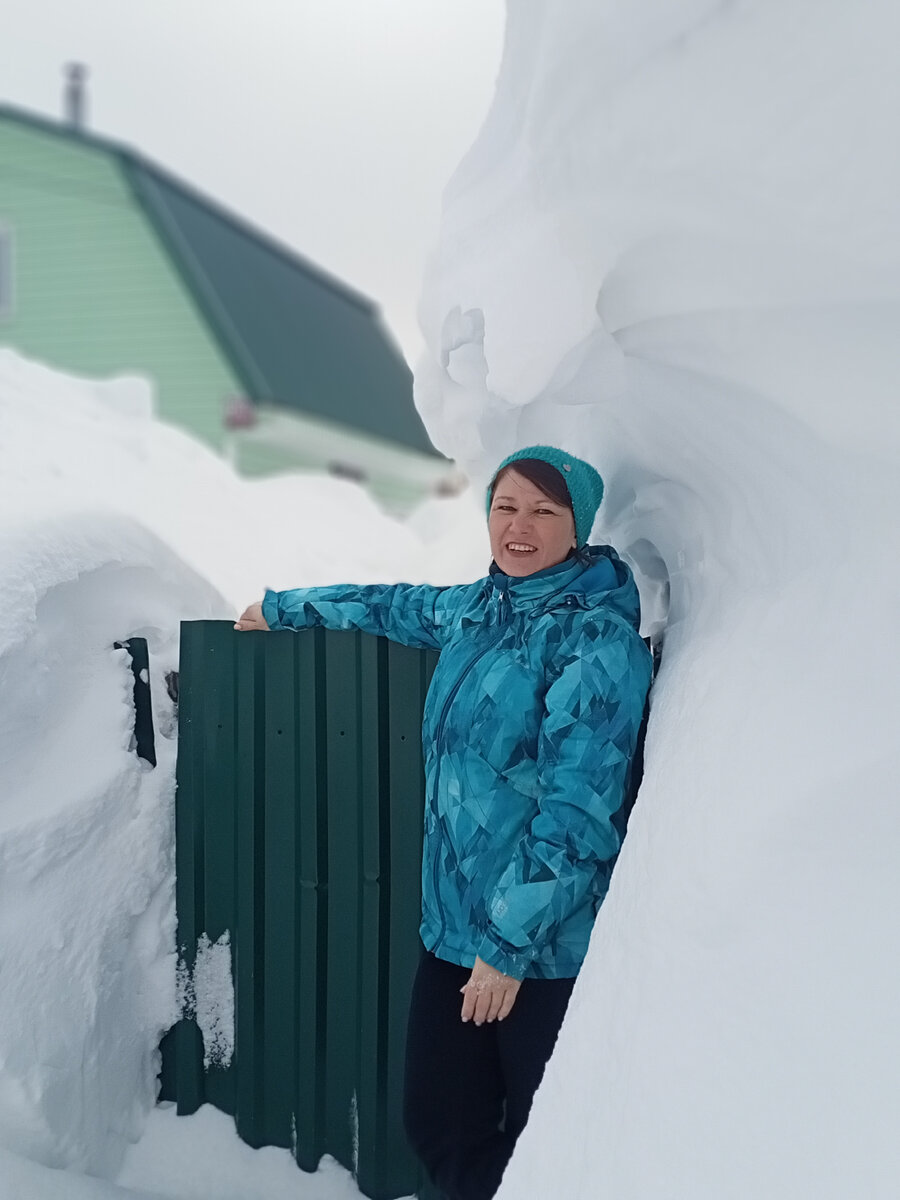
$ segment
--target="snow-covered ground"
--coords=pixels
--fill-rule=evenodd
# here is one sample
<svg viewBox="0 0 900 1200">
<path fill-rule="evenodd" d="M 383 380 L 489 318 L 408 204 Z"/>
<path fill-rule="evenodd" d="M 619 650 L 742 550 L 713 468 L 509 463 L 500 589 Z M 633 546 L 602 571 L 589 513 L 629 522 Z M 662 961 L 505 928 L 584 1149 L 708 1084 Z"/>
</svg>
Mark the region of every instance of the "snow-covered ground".
<svg viewBox="0 0 900 1200">
<path fill-rule="evenodd" d="M 537 440 L 561 443 L 596 460 L 608 481 L 602 532 L 642 568 L 643 593 L 669 621 L 647 746 L 647 772 L 632 824 L 554 1059 L 500 1193 L 503 1200 L 559 1194 L 569 1200 L 798 1200 L 890 1199 L 900 1195 L 900 955 L 897 950 L 898 767 L 900 427 L 900 208 L 898 10 L 890 0 L 526 0 L 508 6 L 507 42 L 496 97 L 480 136 L 446 190 L 442 234 L 420 306 L 430 349 L 417 374 L 417 399 L 436 444 L 480 480 L 506 451 Z"/>
<path fill-rule="evenodd" d="M 324 1159 L 315 1175 L 300 1171 L 289 1151 L 268 1147 L 255 1151 L 239 1140 L 232 1120 L 207 1104 L 191 1117 L 176 1117 L 173 1106 L 163 1105 L 149 1112 L 140 1141 L 129 1149 L 116 1182 L 63 1170 L 53 1170 L 29 1158 L 0 1149 L 0 1195 L 5 1200 L 359 1200 L 360 1195 L 350 1174 L 332 1160 Z"/>
</svg>

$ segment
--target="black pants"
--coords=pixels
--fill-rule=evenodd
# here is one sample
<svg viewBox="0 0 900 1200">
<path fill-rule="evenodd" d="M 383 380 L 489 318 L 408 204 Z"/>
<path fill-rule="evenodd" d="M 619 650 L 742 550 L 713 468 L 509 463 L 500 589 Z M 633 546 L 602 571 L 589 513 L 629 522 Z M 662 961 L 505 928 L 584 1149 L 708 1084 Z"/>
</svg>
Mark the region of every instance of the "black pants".
<svg viewBox="0 0 900 1200">
<path fill-rule="evenodd" d="M 533 1097 L 555 1043 L 575 979 L 524 980 L 510 1014 L 504 1021 L 478 1026 L 460 1019 L 463 998 L 459 990 L 468 980 L 472 971 L 424 954 L 413 987 L 408 1026 L 404 1110 L 407 1135 L 433 1181 L 449 1200 L 487 1200 L 495 1194 L 517 1139 L 526 1122 Z"/>
</svg>

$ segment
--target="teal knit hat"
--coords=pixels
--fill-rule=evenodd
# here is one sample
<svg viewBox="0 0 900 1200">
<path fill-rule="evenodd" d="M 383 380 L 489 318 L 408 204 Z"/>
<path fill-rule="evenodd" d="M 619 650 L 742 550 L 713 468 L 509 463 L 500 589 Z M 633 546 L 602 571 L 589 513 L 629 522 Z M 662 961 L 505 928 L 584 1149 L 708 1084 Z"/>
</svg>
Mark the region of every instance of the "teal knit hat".
<svg viewBox="0 0 900 1200">
<path fill-rule="evenodd" d="M 522 449 L 508 456 L 498 467 L 487 490 L 487 512 L 490 513 L 493 483 L 502 470 L 519 460 L 528 459 L 538 459 L 557 469 L 566 483 L 574 512 L 576 541 L 579 548 L 587 542 L 603 496 L 604 486 L 601 475 L 588 463 L 553 446 L 536 445 Z"/>
</svg>

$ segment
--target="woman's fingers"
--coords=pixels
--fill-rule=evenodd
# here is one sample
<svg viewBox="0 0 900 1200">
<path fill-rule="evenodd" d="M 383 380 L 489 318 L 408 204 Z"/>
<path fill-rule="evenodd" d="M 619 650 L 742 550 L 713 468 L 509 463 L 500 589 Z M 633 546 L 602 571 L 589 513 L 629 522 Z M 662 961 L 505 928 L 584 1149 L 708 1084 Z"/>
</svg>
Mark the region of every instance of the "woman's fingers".
<svg viewBox="0 0 900 1200">
<path fill-rule="evenodd" d="M 499 987 L 492 990 L 490 1001 L 490 1006 L 487 1013 L 486 1020 L 490 1023 L 497 1019 L 507 991 L 506 987 Z"/>
<path fill-rule="evenodd" d="M 463 1022 L 473 1021 L 477 1024 L 481 1024 L 484 1017 L 479 1015 L 479 1006 L 483 1006 L 485 991 L 485 981 L 476 977 L 473 973 L 469 980 L 461 989 L 463 1000 L 461 1012 L 461 1018 Z"/>
<path fill-rule="evenodd" d="M 520 985 L 519 981 L 487 967 L 479 961 L 475 966 L 468 982 L 460 989 L 463 996 L 461 1018 L 463 1022 L 473 1021 L 477 1025 L 504 1019 L 512 1009 Z"/>
<path fill-rule="evenodd" d="M 475 1009 L 476 993 L 471 976 L 467 983 L 461 990 L 463 997 L 461 1016 L 462 1022 L 468 1022 L 473 1018 Z"/>
<path fill-rule="evenodd" d="M 515 1002 L 519 989 L 519 985 L 517 982 L 515 985 L 506 989 L 497 1017 L 498 1020 L 502 1021 L 508 1016 Z"/>
<path fill-rule="evenodd" d="M 493 995 L 493 991 L 489 985 L 478 992 L 476 1002 L 474 1016 L 474 1021 L 476 1025 L 482 1025 L 487 1019 L 491 1006 Z"/>
<path fill-rule="evenodd" d="M 481 1025 L 485 1020 L 490 1007 L 492 995 L 491 988 L 491 980 L 479 974 L 476 966 L 469 980 L 462 988 L 463 999 L 461 1018 L 463 1022 L 472 1021 L 477 1025 Z"/>
<path fill-rule="evenodd" d="M 262 602 L 257 602 L 248 606 L 235 623 L 234 628 L 239 631 L 256 630 L 267 630 L 269 627 L 262 614 Z"/>
</svg>

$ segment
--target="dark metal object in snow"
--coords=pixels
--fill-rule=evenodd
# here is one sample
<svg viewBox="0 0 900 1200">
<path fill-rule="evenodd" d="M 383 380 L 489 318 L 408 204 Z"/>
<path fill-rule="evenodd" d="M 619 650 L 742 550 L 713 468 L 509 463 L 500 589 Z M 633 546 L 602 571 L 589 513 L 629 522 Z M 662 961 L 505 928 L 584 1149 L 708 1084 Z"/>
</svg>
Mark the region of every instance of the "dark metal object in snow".
<svg viewBox="0 0 900 1200">
<path fill-rule="evenodd" d="M 157 766 L 149 674 L 149 658 L 146 638 L 134 637 L 122 642 L 114 643 L 116 649 L 125 648 L 130 655 L 134 686 L 133 694 L 135 713 L 134 735 L 136 753 L 153 767 Z"/>
</svg>

